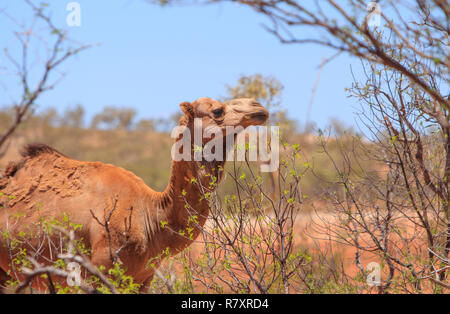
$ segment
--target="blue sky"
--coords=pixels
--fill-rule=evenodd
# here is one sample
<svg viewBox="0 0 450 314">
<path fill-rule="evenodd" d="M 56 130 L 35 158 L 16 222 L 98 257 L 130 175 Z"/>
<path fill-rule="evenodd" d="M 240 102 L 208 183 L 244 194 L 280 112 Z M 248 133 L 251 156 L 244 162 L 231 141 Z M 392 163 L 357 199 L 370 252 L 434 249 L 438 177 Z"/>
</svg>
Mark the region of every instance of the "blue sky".
<svg viewBox="0 0 450 314">
<path fill-rule="evenodd" d="M 225 84 L 234 84 L 241 74 L 249 75 L 259 73 L 276 77 L 284 86 L 282 108 L 287 110 L 290 116 L 304 122 L 311 94 L 322 58 L 333 56 L 333 51 L 315 45 L 283 45 L 260 26 L 268 20 L 248 8 L 234 4 L 226 4 L 202 6 L 160 7 L 139 0 L 78 0 L 81 7 L 81 27 L 70 27 L 70 37 L 84 43 L 98 43 L 100 45 L 82 53 L 62 68 L 68 74 L 58 86 L 39 100 L 39 108 L 57 107 L 62 111 L 69 106 L 80 104 L 85 107 L 89 117 L 108 105 L 132 107 L 138 111 L 140 117 L 167 117 L 179 109 L 178 104 L 204 96 L 216 98 L 225 95 Z M 324 67 L 309 120 L 315 121 L 319 127 L 324 127 L 333 116 L 351 125 L 355 124 L 355 113 L 359 106 L 354 100 L 348 98 L 344 89 L 352 84 L 350 65 L 358 72 L 359 60 L 342 55 Z M 6 105 L 19 94 L 18 85 L 12 76 L 0 74 L 0 106 Z M 13 53 L 17 53 L 18 42 L 11 36 L 13 23 L 1 15 L 0 20 L 0 48 L 7 47 Z M 20 21 L 26 22 L 31 16 L 19 0 L 0 0 L 0 8 Z M 66 6 L 69 1 L 47 1 L 54 20 L 57 25 L 66 27 Z"/>
</svg>

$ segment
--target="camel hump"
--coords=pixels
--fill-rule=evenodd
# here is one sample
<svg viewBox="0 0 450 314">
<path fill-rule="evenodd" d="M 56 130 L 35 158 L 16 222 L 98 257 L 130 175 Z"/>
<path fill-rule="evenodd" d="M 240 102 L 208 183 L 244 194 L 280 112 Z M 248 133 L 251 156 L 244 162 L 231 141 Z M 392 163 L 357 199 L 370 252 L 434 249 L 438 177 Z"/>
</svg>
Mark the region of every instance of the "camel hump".
<svg viewBox="0 0 450 314">
<path fill-rule="evenodd" d="M 54 154 L 58 154 L 64 156 L 63 154 L 59 152 L 55 149 L 46 144 L 40 143 L 32 143 L 34 144 L 29 144 L 24 146 L 23 150 L 21 152 L 21 156 L 25 158 L 27 157 L 32 158 L 33 158 L 45 153 Z"/>
</svg>

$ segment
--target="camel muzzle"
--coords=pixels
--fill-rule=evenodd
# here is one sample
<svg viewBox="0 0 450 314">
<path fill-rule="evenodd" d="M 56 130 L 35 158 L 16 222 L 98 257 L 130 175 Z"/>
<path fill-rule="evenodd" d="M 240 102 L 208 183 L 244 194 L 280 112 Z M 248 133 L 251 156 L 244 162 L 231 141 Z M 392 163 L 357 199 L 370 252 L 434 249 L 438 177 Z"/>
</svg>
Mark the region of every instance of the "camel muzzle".
<svg viewBox="0 0 450 314">
<path fill-rule="evenodd" d="M 269 115 L 268 111 L 264 110 L 259 110 L 261 111 L 254 112 L 246 115 L 245 118 L 252 121 L 253 122 L 259 124 L 264 124 L 267 120 L 269 116 Z"/>
</svg>

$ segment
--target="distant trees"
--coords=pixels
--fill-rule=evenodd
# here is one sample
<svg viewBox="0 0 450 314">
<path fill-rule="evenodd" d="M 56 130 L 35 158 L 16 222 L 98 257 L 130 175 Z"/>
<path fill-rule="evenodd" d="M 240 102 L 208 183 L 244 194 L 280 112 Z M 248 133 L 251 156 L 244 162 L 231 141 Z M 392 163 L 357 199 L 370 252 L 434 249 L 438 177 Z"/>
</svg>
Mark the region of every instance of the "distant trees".
<svg viewBox="0 0 450 314">
<path fill-rule="evenodd" d="M 270 109 L 278 106 L 281 102 L 281 96 L 283 88 L 284 88 L 280 81 L 271 76 L 264 76 L 260 74 L 256 74 L 252 75 L 241 75 L 235 85 L 226 85 L 227 93 L 227 98 L 231 99 L 234 98 L 254 98 L 265 107 Z"/>
<path fill-rule="evenodd" d="M 62 125 L 75 128 L 81 128 L 84 126 L 85 122 L 85 112 L 84 108 L 80 105 L 77 105 L 73 108 L 67 108 L 62 118 L 61 123 Z"/>
<path fill-rule="evenodd" d="M 30 126 L 49 127 L 80 128 L 85 128 L 105 130 L 122 130 L 131 131 L 152 132 L 156 131 L 161 132 L 169 132 L 178 122 L 180 117 L 180 113 L 174 113 L 166 118 L 146 118 L 138 119 L 137 111 L 133 108 L 129 107 L 125 107 L 107 106 L 90 119 L 86 116 L 86 112 L 81 104 L 71 107 L 60 113 L 54 108 L 49 108 L 39 112 L 29 111 L 27 121 Z M 0 132 L 5 131 L 5 126 L 12 122 L 14 114 L 14 109 L 9 107 L 0 109 Z"/>
<path fill-rule="evenodd" d="M 155 120 L 153 119 L 142 119 L 137 123 L 135 127 L 137 131 L 142 131 L 146 132 L 151 131 L 155 131 L 156 129 L 157 124 Z"/>
<path fill-rule="evenodd" d="M 103 127 L 109 129 L 119 129 L 130 130 L 133 124 L 133 121 L 136 115 L 136 111 L 134 109 L 126 108 L 119 108 L 108 106 L 103 109 L 103 111 L 96 115 L 93 119 L 90 127 L 95 129 Z"/>
</svg>

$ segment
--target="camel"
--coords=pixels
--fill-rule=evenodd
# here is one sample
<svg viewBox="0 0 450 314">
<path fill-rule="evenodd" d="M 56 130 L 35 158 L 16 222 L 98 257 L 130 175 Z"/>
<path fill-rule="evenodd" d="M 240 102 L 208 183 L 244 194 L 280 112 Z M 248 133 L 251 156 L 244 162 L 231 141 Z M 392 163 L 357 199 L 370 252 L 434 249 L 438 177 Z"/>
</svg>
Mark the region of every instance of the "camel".
<svg viewBox="0 0 450 314">
<path fill-rule="evenodd" d="M 77 161 L 44 144 L 33 144 L 25 147 L 22 153 L 22 160 L 10 163 L 0 178 L 0 234 L 36 233 L 40 221 L 68 218 L 72 222 L 83 226 L 77 232 L 77 236 L 84 241 L 86 246 L 90 251 L 90 261 L 97 267 L 102 265 L 108 269 L 113 266 L 112 252 L 116 252 L 127 271 L 141 287 L 147 287 L 154 275 L 154 267 L 148 267 L 148 261 L 158 257 L 168 249 L 171 254 L 176 254 L 191 244 L 200 233 L 209 213 L 209 207 L 200 190 L 206 187 L 211 191 L 216 189 L 217 185 L 210 185 L 211 177 L 221 180 L 225 161 L 212 160 L 188 161 L 184 160 L 172 161 L 171 174 L 167 188 L 161 192 L 153 191 L 138 177 L 129 171 L 112 165 L 95 162 Z M 195 118 L 201 119 L 203 129 L 213 126 L 220 128 L 224 137 L 226 127 L 261 125 L 267 121 L 269 115 L 268 111 L 253 99 L 235 99 L 223 103 L 204 96 L 191 103 L 187 102 L 179 104 L 184 114 L 180 119 L 179 126 L 184 126 L 193 132 Z M 0 237 L 0 278 L 7 278 L 6 274 L 11 268 L 10 254 L 4 237 Z M 41 255 L 48 256 L 49 244 L 41 245 Z M 180 232 L 188 229 L 192 233 L 187 236 Z M 104 227 L 108 215 L 108 228 Z M 192 138 L 191 150 L 195 149 Z M 196 221 L 193 227 L 192 216 Z"/>
</svg>

